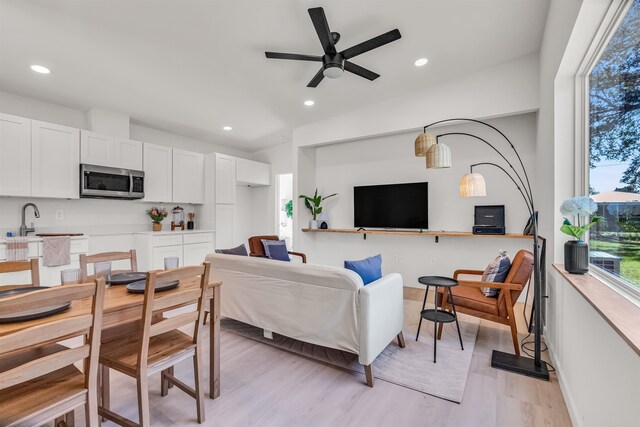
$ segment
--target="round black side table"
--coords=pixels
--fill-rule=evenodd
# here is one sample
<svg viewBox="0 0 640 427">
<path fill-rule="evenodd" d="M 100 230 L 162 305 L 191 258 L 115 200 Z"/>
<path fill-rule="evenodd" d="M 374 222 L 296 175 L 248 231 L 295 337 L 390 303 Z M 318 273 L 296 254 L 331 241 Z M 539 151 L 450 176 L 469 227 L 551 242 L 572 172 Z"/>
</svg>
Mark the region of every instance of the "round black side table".
<svg viewBox="0 0 640 427">
<path fill-rule="evenodd" d="M 455 321 L 460 342 L 461 349 L 464 350 L 453 296 L 451 291 L 451 287 L 458 286 L 458 281 L 450 278 L 439 276 L 423 276 L 418 279 L 419 283 L 426 286 L 425 293 L 418 330 L 416 336 L 416 341 L 418 341 L 421 325 L 423 319 L 434 322 L 434 363 L 436 363 L 437 337 L 437 332 L 438 322 L 443 323 L 449 323 Z M 444 307 L 438 310 L 438 287 L 446 288 L 452 308 L 452 312 L 447 311 Z M 428 292 L 430 286 L 435 286 L 435 309 L 425 309 Z"/>
</svg>

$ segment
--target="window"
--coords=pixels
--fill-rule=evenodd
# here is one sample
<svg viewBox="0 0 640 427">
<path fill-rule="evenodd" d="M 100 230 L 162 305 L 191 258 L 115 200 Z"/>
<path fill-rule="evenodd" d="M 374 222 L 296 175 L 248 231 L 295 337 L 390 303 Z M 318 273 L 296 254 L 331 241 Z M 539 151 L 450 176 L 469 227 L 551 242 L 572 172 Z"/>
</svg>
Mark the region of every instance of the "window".
<svg viewBox="0 0 640 427">
<path fill-rule="evenodd" d="M 589 193 L 598 205 L 598 214 L 603 218 L 590 231 L 590 261 L 597 271 L 613 277 L 615 282 L 631 290 L 640 291 L 640 0 L 633 0 L 629 8 L 598 57 L 588 78 L 589 115 Z"/>
</svg>

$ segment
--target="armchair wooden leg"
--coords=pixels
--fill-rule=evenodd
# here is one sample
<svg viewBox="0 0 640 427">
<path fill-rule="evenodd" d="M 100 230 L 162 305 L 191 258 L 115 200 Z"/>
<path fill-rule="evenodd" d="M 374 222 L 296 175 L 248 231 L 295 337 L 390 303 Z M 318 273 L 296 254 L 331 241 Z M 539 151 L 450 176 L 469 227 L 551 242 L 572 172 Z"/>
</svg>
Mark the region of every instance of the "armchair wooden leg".
<svg viewBox="0 0 640 427">
<path fill-rule="evenodd" d="M 517 333 L 517 329 L 511 296 L 509 290 L 505 294 L 507 312 L 509 320 L 509 324 L 511 331 L 515 354 L 518 358 L 520 355 L 520 348 Z"/>
<path fill-rule="evenodd" d="M 442 310 L 446 310 L 447 309 L 448 301 L 447 289 L 443 287 L 443 297 L 441 305 Z M 443 329 L 443 323 L 438 324 L 437 339 L 441 340 Z"/>
<path fill-rule="evenodd" d="M 398 344 L 400 348 L 405 348 L 406 345 L 405 342 L 404 338 L 403 333 L 401 330 L 400 332 L 397 336 Z"/>
<path fill-rule="evenodd" d="M 372 369 L 372 364 L 368 364 L 370 365 L 364 365 L 366 379 L 366 383 L 369 387 L 373 387 L 373 383 L 374 379 Z"/>
</svg>

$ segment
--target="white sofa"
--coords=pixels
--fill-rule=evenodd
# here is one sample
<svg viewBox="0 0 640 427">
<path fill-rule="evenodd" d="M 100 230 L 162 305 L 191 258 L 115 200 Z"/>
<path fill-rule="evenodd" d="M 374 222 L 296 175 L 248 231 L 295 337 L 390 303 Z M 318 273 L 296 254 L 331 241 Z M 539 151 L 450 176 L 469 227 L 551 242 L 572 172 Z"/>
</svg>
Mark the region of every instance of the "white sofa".
<svg viewBox="0 0 640 427">
<path fill-rule="evenodd" d="M 210 254 L 205 259 L 211 263 L 211 276 L 222 280 L 221 295 L 221 315 L 285 336 L 307 342 L 357 354 L 361 364 L 365 366 L 368 384 L 372 385 L 371 363 L 394 338 L 398 337 L 399 345 L 404 346 L 402 334 L 403 322 L 403 278 L 395 272 L 365 286 L 359 275 L 349 269 L 277 261 L 261 258 L 232 255 Z"/>
</svg>

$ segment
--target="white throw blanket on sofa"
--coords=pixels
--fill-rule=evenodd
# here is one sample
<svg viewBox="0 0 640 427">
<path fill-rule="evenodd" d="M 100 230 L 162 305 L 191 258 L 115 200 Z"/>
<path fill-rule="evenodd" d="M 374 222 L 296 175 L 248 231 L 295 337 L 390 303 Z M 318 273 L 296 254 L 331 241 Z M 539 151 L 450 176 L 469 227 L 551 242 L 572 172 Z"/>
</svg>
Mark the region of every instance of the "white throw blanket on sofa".
<svg viewBox="0 0 640 427">
<path fill-rule="evenodd" d="M 215 254 L 209 254 L 206 259 L 212 266 L 211 277 L 222 280 L 221 295 L 221 315 L 228 317 L 286 336 L 307 342 L 358 354 L 360 364 L 369 365 L 386 346 L 403 330 L 403 286 L 402 277 L 395 273 L 389 274 L 376 281 L 364 286 L 361 278 L 354 271 L 340 268 L 281 262 L 262 258 Z"/>
</svg>

